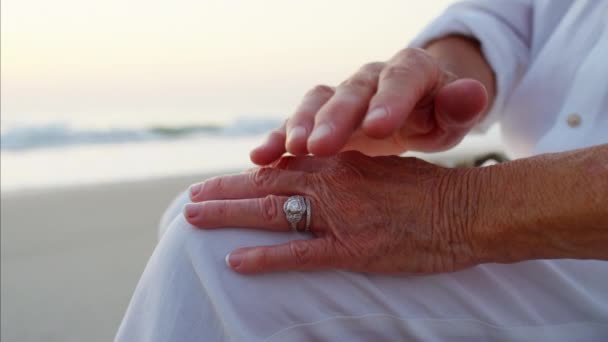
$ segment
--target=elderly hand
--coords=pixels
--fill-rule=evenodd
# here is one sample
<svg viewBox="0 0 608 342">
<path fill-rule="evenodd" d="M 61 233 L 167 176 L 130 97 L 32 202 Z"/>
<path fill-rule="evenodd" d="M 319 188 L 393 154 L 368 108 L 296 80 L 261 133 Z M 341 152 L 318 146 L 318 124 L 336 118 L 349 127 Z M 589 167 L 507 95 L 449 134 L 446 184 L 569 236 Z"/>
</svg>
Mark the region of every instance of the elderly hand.
<svg viewBox="0 0 608 342">
<path fill-rule="evenodd" d="M 441 54 L 447 50 L 453 59 L 441 62 L 425 50 L 409 48 L 401 51 L 388 61 L 367 64 L 337 87 L 317 86 L 308 93 L 294 113 L 281 128 L 271 133 L 265 143 L 251 152 L 251 160 L 258 165 L 266 165 L 276 160 L 286 152 L 296 155 L 312 154 L 322 156 L 334 155 L 340 151 L 355 150 L 371 155 L 400 154 L 409 149 L 428 152 L 445 150 L 457 144 L 479 120 L 489 101 L 487 88 L 478 79 L 492 85 L 492 73 L 479 51 L 478 45 L 464 38 L 449 38 L 444 45 L 439 44 Z M 471 65 L 457 67 L 453 65 L 470 63 Z M 448 68 L 460 74 L 452 73 Z M 462 53 L 452 53 L 458 50 Z"/>
<path fill-rule="evenodd" d="M 283 211 L 284 202 L 292 195 L 301 195 L 310 199 L 312 211 L 311 230 L 313 239 L 295 240 L 283 245 L 250 247 L 235 250 L 228 256 L 229 265 L 239 273 L 252 273 L 289 270 L 342 269 L 355 271 L 393 273 L 397 272 L 428 273 L 454 271 L 480 262 L 476 255 L 472 229 L 476 216 L 474 209 L 478 178 L 468 176 L 477 169 L 445 169 L 415 158 L 387 157 L 369 157 L 356 152 L 347 152 L 328 158 L 307 156 L 282 158 L 277 165 L 240 174 L 217 177 L 191 187 L 192 203 L 185 206 L 185 217 L 191 224 L 204 229 L 228 227 L 245 227 L 283 232 L 292 230 Z"/>
</svg>

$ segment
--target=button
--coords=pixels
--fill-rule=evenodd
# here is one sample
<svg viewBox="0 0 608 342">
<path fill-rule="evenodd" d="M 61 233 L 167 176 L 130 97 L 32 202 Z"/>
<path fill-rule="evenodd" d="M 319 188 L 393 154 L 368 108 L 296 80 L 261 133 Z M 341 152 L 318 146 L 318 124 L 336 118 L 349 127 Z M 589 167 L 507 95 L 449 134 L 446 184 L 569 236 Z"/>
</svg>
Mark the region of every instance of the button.
<svg viewBox="0 0 608 342">
<path fill-rule="evenodd" d="M 573 113 L 569 115 L 568 114 L 567 121 L 568 126 L 572 127 L 573 128 L 580 126 L 582 119 L 580 115 L 576 113 Z"/>
</svg>

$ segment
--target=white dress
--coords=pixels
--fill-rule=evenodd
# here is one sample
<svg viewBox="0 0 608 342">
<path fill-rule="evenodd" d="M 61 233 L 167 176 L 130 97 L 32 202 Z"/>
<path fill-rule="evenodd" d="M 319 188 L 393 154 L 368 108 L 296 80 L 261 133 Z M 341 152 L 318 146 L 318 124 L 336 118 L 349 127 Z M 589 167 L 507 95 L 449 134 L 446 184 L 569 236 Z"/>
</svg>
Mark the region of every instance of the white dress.
<svg viewBox="0 0 608 342">
<path fill-rule="evenodd" d="M 608 341 L 608 261 L 540 260 L 507 265 L 485 264 L 454 273 L 425 276 L 392 276 L 333 271 L 307 273 L 293 272 L 248 276 L 239 275 L 226 266 L 224 258 L 228 252 L 243 246 L 277 244 L 303 237 L 294 233 L 277 233 L 238 228 L 207 231 L 195 229 L 184 220 L 180 209 L 189 199 L 182 193 L 167 210 L 161 223 L 164 233 L 140 280 L 116 337 L 116 341 L 326 341 L 391 341 L 395 340 L 456 341 L 486 340 L 497 341 Z M 490 113 L 479 128 L 483 130 L 493 122 L 500 121 L 504 138 L 514 155 L 523 156 L 608 143 L 608 1 L 594 0 L 563 1 L 555 0 L 537 1 L 494 0 L 466 2 L 452 6 L 417 38 L 411 45 L 420 46 L 431 39 L 452 33 L 472 35 L 481 41 L 484 54 L 496 73 L 498 96 Z"/>
</svg>

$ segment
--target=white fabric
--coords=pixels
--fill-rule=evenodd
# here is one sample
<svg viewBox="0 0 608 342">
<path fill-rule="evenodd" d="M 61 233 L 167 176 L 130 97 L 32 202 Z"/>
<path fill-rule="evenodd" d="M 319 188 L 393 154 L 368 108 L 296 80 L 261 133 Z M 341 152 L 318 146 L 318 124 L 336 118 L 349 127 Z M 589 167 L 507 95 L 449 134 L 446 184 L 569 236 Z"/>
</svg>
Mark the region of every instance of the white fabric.
<svg viewBox="0 0 608 342">
<path fill-rule="evenodd" d="M 513 157 L 523 157 L 543 153 L 574 149 L 608 142 L 608 1 L 602 0 L 484 0 L 457 2 L 426 28 L 410 45 L 420 47 L 432 40 L 450 34 L 461 34 L 474 37 L 480 41 L 483 53 L 495 72 L 497 83 L 497 96 L 489 114 L 478 127 L 483 132 L 493 123 L 500 122 L 503 137 Z M 575 113 L 583 119 L 579 127 L 570 127 L 567 123 L 568 116 Z"/>
<path fill-rule="evenodd" d="M 336 271 L 307 273 L 293 272 L 252 276 L 242 276 L 230 270 L 224 262 L 224 255 L 238 247 L 281 243 L 303 236 L 242 229 L 198 230 L 186 223 L 180 208 L 189 199 L 183 193 L 163 216 L 159 242 L 141 278 L 117 335 L 116 341 L 295 341 L 340 340 L 348 341 L 439 340 L 595 341 L 608 340 L 608 263 L 600 261 L 557 260 L 553 261 L 531 261 L 509 265 L 488 264 L 453 273 L 428 276 L 385 276 Z M 518 156 L 569 149 L 608 142 L 607 20 L 608 2 L 591 0 L 565 1 L 554 0 L 536 1 L 493 0 L 489 1 L 471 1 L 451 7 L 413 42 L 414 47 L 447 33 L 471 34 L 481 40 L 484 53 L 496 72 L 499 96 L 481 129 L 498 120 L 502 124 L 504 136 Z M 578 127 L 567 126 L 566 119 L 574 111 L 583 119 Z"/>
<path fill-rule="evenodd" d="M 608 264 L 598 261 L 533 261 L 510 265 L 489 264 L 454 273 L 429 276 L 392 276 L 370 275 L 339 271 L 308 273 L 294 272 L 256 276 L 242 276 L 230 270 L 224 261 L 225 254 L 239 247 L 281 243 L 303 236 L 241 229 L 229 229 L 206 231 L 196 229 L 186 222 L 181 212 L 182 205 L 189 200 L 183 193 L 171 206 L 164 217 L 174 217 L 149 262 L 138 285 L 117 336 L 117 341 L 390 341 L 400 340 L 451 341 L 487 340 L 498 341 L 595 341 L 608 336 Z"/>
</svg>

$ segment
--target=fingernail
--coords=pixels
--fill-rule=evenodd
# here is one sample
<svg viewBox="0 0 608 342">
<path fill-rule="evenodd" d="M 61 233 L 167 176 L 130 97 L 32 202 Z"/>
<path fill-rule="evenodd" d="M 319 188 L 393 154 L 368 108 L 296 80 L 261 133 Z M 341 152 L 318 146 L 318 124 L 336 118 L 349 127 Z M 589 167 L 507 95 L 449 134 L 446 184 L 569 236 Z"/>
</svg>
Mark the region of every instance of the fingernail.
<svg viewBox="0 0 608 342">
<path fill-rule="evenodd" d="M 327 124 L 321 124 L 313 130 L 313 131 L 309 138 L 309 141 L 314 141 L 322 139 L 324 139 L 330 135 L 331 135 L 332 131 L 331 125 Z"/>
<path fill-rule="evenodd" d="M 192 198 L 197 195 L 200 191 L 202 186 L 201 183 L 197 183 L 199 184 L 195 184 L 190 187 L 190 197 Z"/>
<path fill-rule="evenodd" d="M 367 122 L 371 122 L 382 119 L 387 118 L 388 114 L 387 110 L 383 107 L 379 107 L 379 108 L 374 109 L 367 114 L 365 120 L 363 121 Z"/>
<path fill-rule="evenodd" d="M 304 127 L 300 126 L 296 126 L 289 132 L 288 139 L 287 138 L 288 143 L 292 143 L 295 140 L 304 137 L 306 134 L 306 130 Z"/>
<path fill-rule="evenodd" d="M 200 207 L 198 204 L 194 203 L 189 203 L 184 206 L 184 213 L 187 218 L 192 218 L 198 215 L 199 211 L 200 211 Z"/>
<path fill-rule="evenodd" d="M 227 255 L 226 256 L 226 263 L 229 267 L 236 268 L 240 265 L 245 255 L 245 252 L 237 251 L 233 252 L 232 252 Z"/>
</svg>

